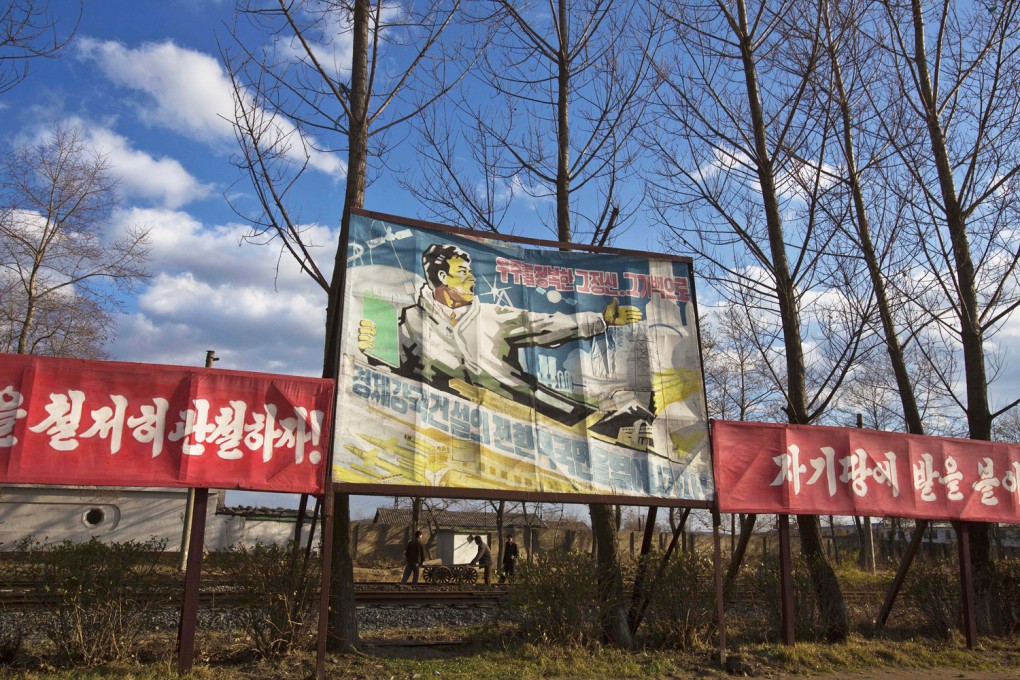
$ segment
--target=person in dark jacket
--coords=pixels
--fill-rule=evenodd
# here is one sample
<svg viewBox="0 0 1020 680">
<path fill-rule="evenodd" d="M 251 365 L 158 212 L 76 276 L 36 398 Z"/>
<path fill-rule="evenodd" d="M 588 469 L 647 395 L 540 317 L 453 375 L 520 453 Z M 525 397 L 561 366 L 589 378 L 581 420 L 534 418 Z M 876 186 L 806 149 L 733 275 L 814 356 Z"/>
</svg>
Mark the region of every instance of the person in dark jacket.
<svg viewBox="0 0 1020 680">
<path fill-rule="evenodd" d="M 415 532 L 414 538 L 408 542 L 405 548 L 405 569 L 400 583 L 405 585 L 413 572 L 413 584 L 418 584 L 420 566 L 424 563 L 426 556 L 425 547 L 421 539 L 422 533 L 420 530 Z"/>
<path fill-rule="evenodd" d="M 484 581 L 487 586 L 490 582 L 490 571 L 493 561 L 490 549 L 483 540 L 480 535 L 476 535 L 474 541 L 478 547 L 476 556 L 471 560 L 470 564 L 482 567 L 484 571 Z"/>
<path fill-rule="evenodd" d="M 503 547 L 502 565 L 503 569 L 503 573 L 501 577 L 501 582 L 512 581 L 515 573 L 515 567 L 519 554 L 519 548 L 514 540 L 514 536 L 512 532 L 506 533 L 506 541 Z"/>
</svg>

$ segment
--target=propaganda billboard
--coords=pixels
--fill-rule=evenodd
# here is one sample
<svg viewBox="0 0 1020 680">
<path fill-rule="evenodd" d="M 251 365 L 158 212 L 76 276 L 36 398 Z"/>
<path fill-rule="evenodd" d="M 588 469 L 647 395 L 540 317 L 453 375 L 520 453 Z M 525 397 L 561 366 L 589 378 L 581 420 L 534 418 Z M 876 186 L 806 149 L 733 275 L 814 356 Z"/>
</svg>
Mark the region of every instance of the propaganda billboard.
<svg viewBox="0 0 1020 680">
<path fill-rule="evenodd" d="M 593 253 L 527 246 L 367 212 L 353 216 L 350 236 L 333 475 L 336 482 L 355 492 L 387 486 L 555 495 L 574 494 L 708 502 L 714 497 L 691 261 L 618 251 Z"/>
<path fill-rule="evenodd" d="M 712 422 L 715 469 L 721 512 L 910 517 L 920 519 L 1020 523 L 1020 446 L 1002 443 L 885 432 L 865 429 L 723 421 Z"/>
<path fill-rule="evenodd" d="M 0 354 L 0 483 L 157 487 L 198 487 L 321 494 L 324 484 L 333 394 L 332 380 L 210 369 Z"/>
</svg>

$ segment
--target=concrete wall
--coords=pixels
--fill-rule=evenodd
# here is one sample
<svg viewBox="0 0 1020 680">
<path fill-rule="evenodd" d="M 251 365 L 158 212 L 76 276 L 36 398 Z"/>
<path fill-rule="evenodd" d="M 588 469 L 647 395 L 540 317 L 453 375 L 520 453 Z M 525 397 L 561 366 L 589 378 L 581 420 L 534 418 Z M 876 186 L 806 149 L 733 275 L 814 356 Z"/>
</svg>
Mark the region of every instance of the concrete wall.
<svg viewBox="0 0 1020 680">
<path fill-rule="evenodd" d="M 18 541 L 31 537 L 45 546 L 69 540 L 78 544 L 95 537 L 104 541 L 146 541 L 153 537 L 165 540 L 168 552 L 180 549 L 187 494 L 186 489 L 108 489 L 56 487 L 2 486 L 0 490 L 0 550 L 9 549 Z M 293 537 L 294 521 L 275 519 L 255 519 L 237 515 L 215 514 L 221 491 L 213 490 L 210 495 L 206 520 L 206 550 L 221 550 L 239 544 L 252 545 L 257 542 L 286 544 Z"/>
</svg>

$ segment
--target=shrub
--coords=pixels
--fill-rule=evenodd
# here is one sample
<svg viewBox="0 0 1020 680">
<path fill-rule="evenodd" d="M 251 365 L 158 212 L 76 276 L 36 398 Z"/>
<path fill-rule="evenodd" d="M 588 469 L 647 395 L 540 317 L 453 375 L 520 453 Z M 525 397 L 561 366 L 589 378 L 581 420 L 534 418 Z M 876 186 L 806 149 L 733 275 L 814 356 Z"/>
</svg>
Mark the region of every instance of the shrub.
<svg viewBox="0 0 1020 680">
<path fill-rule="evenodd" d="M 143 629 L 142 618 L 155 603 L 152 596 L 162 579 L 158 569 L 159 555 L 165 549 L 166 541 L 154 539 L 144 542 L 131 541 L 106 545 L 93 537 L 88 543 L 77 544 L 65 541 L 49 549 L 39 566 L 47 595 L 55 596 L 50 602 L 50 617 L 40 624 L 41 629 L 54 645 L 59 659 L 79 665 L 93 665 L 130 655 Z"/>
<path fill-rule="evenodd" d="M 224 567 L 238 586 L 243 602 L 238 612 L 244 629 L 251 639 L 256 652 L 266 658 L 280 657 L 290 651 L 300 639 L 314 629 L 315 616 L 309 616 L 314 605 L 319 579 L 318 561 L 314 557 L 309 560 L 305 569 L 302 557 L 294 564 L 291 547 L 260 543 L 252 547 L 239 546 L 232 549 Z M 313 622 L 312 626 L 305 625 L 307 620 Z"/>
<path fill-rule="evenodd" d="M 686 649 L 707 641 L 715 630 L 714 571 L 712 560 L 708 556 L 691 553 L 679 553 L 672 558 L 663 574 L 652 586 L 651 599 L 644 618 L 645 634 L 654 645 Z M 653 564 L 650 571 L 658 568 Z"/>
<path fill-rule="evenodd" d="M 4 581 L 15 583 L 31 578 L 32 551 L 36 548 L 37 544 L 33 536 L 18 541 L 5 551 L 4 559 L 0 565 Z M 8 664 L 13 662 L 21 648 L 25 635 L 24 622 L 17 620 L 16 615 L 0 603 L 0 664 Z"/>
<path fill-rule="evenodd" d="M 772 556 L 758 563 L 749 576 L 747 582 L 750 606 L 748 620 L 748 628 L 760 631 L 765 642 L 776 639 L 780 636 L 782 599 L 778 556 Z M 794 630 L 798 641 L 818 640 L 821 636 L 816 598 L 810 574 L 803 556 L 795 553 L 792 557 L 792 577 L 794 604 Z"/>
<path fill-rule="evenodd" d="M 529 637 L 544 641 L 580 644 L 596 643 L 602 638 L 598 597 L 597 565 L 591 555 L 586 553 L 569 553 L 551 556 L 539 563 L 519 565 L 514 585 L 508 592 L 507 606 L 521 618 L 521 630 Z"/>
<path fill-rule="evenodd" d="M 1014 634 L 1020 631 L 1020 560 L 1012 559 L 996 561 L 996 592 L 1003 620 L 1004 632 L 1008 634 Z"/>
<path fill-rule="evenodd" d="M 914 565 L 906 581 L 904 591 L 910 602 L 921 612 L 925 627 L 929 633 L 948 640 L 961 621 L 961 614 L 957 576 L 951 565 L 945 562 L 930 560 L 918 560 Z"/>
</svg>

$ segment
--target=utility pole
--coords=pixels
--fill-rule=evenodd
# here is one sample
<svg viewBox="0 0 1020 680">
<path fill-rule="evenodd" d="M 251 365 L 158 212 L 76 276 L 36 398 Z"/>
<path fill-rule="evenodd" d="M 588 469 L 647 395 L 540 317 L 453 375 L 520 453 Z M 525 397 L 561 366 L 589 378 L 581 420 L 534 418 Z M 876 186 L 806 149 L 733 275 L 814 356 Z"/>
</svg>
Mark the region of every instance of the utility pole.
<svg viewBox="0 0 1020 680">
<path fill-rule="evenodd" d="M 179 570 L 183 572 L 186 568 L 188 555 L 188 548 L 190 540 L 194 516 L 195 492 L 194 488 L 188 488 L 180 551 Z M 215 356 L 215 350 L 207 350 L 205 360 L 205 368 L 212 368 L 214 363 L 220 359 Z"/>
<path fill-rule="evenodd" d="M 862 517 L 864 546 L 864 568 L 870 573 L 874 574 L 876 571 L 876 565 L 873 534 L 871 517 Z M 862 413 L 857 413 L 857 428 L 861 429 L 864 426 Z"/>
</svg>

